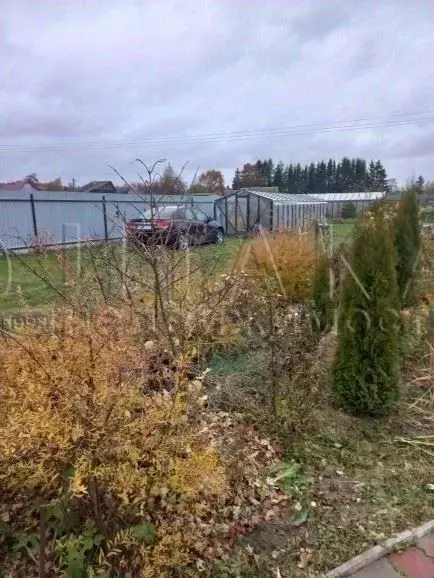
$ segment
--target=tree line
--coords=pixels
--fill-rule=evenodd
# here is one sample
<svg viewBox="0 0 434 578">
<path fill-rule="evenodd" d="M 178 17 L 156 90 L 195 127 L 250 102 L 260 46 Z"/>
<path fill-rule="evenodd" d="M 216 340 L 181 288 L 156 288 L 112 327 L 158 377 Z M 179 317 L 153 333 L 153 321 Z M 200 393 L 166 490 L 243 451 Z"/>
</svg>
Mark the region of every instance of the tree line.
<svg viewBox="0 0 434 578">
<path fill-rule="evenodd" d="M 273 186 L 278 188 L 279 192 L 294 194 L 309 194 L 333 192 L 337 193 L 348 192 L 373 191 L 384 191 L 388 189 L 388 183 L 386 170 L 380 160 L 368 162 L 361 158 L 351 158 L 345 157 L 337 162 L 333 159 L 309 164 L 303 166 L 299 163 L 286 165 L 280 161 L 276 163 L 271 159 L 265 160 L 257 160 L 255 164 L 248 163 L 236 169 L 232 185 L 234 189 L 262 186 Z"/>
<path fill-rule="evenodd" d="M 232 184 L 232 189 L 255 187 L 277 187 L 280 193 L 299 194 L 336 193 L 370 191 L 395 191 L 399 188 L 395 179 L 389 179 L 385 168 L 380 160 L 368 162 L 364 159 L 343 157 L 339 162 L 332 159 L 304 165 L 299 163 L 286 165 L 280 161 L 276 163 L 271 159 L 265 160 L 258 160 L 254 163 L 247 163 L 236 169 Z M 137 182 L 125 183 L 117 187 L 117 191 L 124 194 L 133 191 L 141 193 L 152 193 L 158 195 L 187 194 L 206 194 L 225 195 L 230 189 L 225 184 L 223 173 L 217 169 L 209 169 L 195 175 L 190 184 L 183 176 L 183 169 L 179 173 L 167 162 L 160 172 L 153 175 L 151 183 L 148 178 Z M 76 179 L 65 185 L 59 177 L 51 181 L 41 182 L 35 172 L 28 176 L 23 180 L 35 184 L 40 190 L 53 191 L 81 191 L 85 188 L 77 185 Z M 426 194 L 434 196 L 434 182 L 426 182 L 422 176 L 414 177 L 407 182 L 407 188 L 413 188 L 419 195 Z"/>
</svg>

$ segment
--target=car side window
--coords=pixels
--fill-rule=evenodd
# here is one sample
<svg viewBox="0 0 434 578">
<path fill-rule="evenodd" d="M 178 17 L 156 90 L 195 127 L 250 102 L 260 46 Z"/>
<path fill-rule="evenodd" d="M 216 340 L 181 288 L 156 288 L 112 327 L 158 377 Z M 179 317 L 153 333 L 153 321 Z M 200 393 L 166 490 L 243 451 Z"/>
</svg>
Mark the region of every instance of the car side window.
<svg viewBox="0 0 434 578">
<path fill-rule="evenodd" d="M 193 209 L 194 212 L 196 216 L 196 220 L 204 222 L 207 222 L 208 220 L 208 219 L 207 215 L 200 210 L 196 209 Z"/>
<path fill-rule="evenodd" d="M 187 213 L 181 208 L 179 208 L 175 210 L 172 215 L 172 219 L 177 220 L 182 220 L 186 218 L 188 218 L 185 213 Z"/>
<path fill-rule="evenodd" d="M 186 208 L 185 211 L 185 219 L 188 220 L 197 220 L 197 218 L 195 214 L 192 209 L 188 208 Z"/>
</svg>

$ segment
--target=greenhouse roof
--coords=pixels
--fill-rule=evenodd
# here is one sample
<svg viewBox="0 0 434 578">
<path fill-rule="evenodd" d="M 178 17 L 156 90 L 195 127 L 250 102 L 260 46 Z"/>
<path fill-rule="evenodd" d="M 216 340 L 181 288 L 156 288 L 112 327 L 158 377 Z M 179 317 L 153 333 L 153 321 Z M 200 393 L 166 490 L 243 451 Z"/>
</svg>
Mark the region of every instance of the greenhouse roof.
<svg viewBox="0 0 434 578">
<path fill-rule="evenodd" d="M 261 191 L 250 189 L 242 189 L 236 192 L 248 193 L 265 198 L 277 203 L 298 204 L 315 204 L 324 203 L 325 201 L 315 196 L 308 195 L 304 194 L 294 194 L 278 193 Z"/>
<path fill-rule="evenodd" d="M 384 198 L 386 193 L 381 191 L 379 192 L 360 192 L 338 193 L 320 193 L 315 195 L 315 197 L 324 201 L 331 202 L 335 202 L 370 201 L 378 200 Z"/>
</svg>

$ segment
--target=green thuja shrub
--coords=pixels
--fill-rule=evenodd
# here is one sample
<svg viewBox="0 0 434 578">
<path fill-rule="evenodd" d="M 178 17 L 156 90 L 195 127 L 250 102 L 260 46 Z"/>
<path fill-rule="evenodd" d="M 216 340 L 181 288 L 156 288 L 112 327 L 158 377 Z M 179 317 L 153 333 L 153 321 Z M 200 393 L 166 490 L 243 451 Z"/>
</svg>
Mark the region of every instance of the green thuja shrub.
<svg viewBox="0 0 434 578">
<path fill-rule="evenodd" d="M 375 215 L 372 219 L 358 225 L 355 230 L 352 245 L 349 253 L 340 297 L 338 350 L 333 368 L 333 389 L 343 407 L 353 413 L 360 415 L 381 415 L 391 411 L 399 398 L 399 303 L 396 279 L 396 256 L 393 244 L 391 229 L 381 215 Z"/>
<path fill-rule="evenodd" d="M 324 253 L 319 257 L 316 265 L 312 288 L 313 304 L 313 329 L 320 331 L 332 330 L 333 325 L 333 317 L 335 304 L 330 289 L 330 265 L 328 256 Z"/>
<path fill-rule="evenodd" d="M 356 218 L 357 214 L 357 210 L 355 205 L 351 202 L 347 202 L 343 205 L 342 209 L 341 214 L 342 219 L 352 219 Z"/>
<path fill-rule="evenodd" d="M 415 281 L 417 274 L 419 263 L 419 257 L 421 246 L 421 233 L 420 229 L 418 204 L 415 192 L 410 189 L 402 198 L 399 204 L 398 211 L 395 220 L 395 238 L 394 240 L 397 254 L 396 269 L 399 295 L 402 305 L 406 307 L 417 304 L 417 293 L 415 287 Z"/>
</svg>

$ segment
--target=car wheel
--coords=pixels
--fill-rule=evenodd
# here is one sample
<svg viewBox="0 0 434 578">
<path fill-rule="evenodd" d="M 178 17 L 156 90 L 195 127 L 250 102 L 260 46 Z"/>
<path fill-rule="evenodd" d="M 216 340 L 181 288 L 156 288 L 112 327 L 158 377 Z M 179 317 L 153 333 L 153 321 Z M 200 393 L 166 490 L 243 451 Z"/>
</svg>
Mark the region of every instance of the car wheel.
<svg viewBox="0 0 434 578">
<path fill-rule="evenodd" d="M 220 229 L 218 229 L 216 233 L 215 243 L 218 244 L 222 244 L 224 239 L 224 235 L 222 230 Z"/>
<path fill-rule="evenodd" d="M 191 242 L 189 236 L 185 234 L 180 234 L 178 238 L 177 246 L 179 250 L 186 250 L 191 246 Z"/>
</svg>

